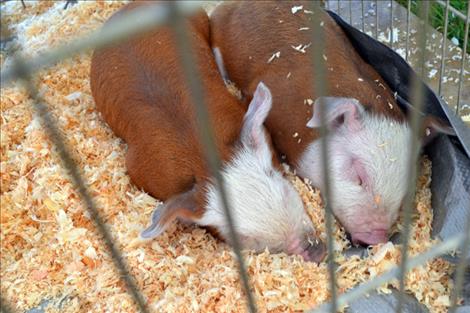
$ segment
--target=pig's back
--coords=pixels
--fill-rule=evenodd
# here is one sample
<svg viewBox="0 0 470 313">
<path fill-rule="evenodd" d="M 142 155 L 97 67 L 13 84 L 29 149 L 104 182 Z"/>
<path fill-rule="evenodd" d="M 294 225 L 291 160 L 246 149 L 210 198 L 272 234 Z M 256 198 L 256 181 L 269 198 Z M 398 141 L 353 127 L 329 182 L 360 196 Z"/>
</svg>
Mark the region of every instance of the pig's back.
<svg viewBox="0 0 470 313">
<path fill-rule="evenodd" d="M 258 82 L 262 79 L 273 91 L 273 108 L 267 120 L 266 125 L 272 136 L 274 144 L 279 151 L 286 154 L 290 163 L 295 164 L 307 145 L 320 136 L 317 132 L 304 127 L 312 115 L 311 106 L 304 100 L 318 97 L 312 90 L 313 86 L 312 73 L 315 74 L 311 55 L 317 43 L 313 42 L 309 31 L 312 6 L 307 2 L 270 1 L 250 2 L 245 1 L 225 3 L 216 8 L 211 17 L 211 39 L 214 47 L 219 47 L 224 58 L 224 64 L 229 76 L 242 90 L 250 98 L 254 91 Z M 376 71 L 361 59 L 343 32 L 327 13 L 322 10 L 321 15 L 325 39 L 324 43 L 325 49 L 324 55 L 326 66 L 324 77 L 329 83 L 328 96 L 351 97 L 358 99 L 363 105 L 380 114 L 387 114 L 396 119 L 402 120 L 403 115 L 395 104 L 392 93 Z M 303 9 L 293 14 L 291 9 L 299 4 L 303 5 Z M 275 57 L 269 62 L 273 55 L 279 51 L 279 58 Z M 389 110 L 389 103 L 393 103 L 395 110 Z"/>
<path fill-rule="evenodd" d="M 199 179 L 206 179 L 207 171 L 199 142 L 192 100 L 189 92 L 185 85 L 186 80 L 180 67 L 172 32 L 166 27 L 151 32 L 114 47 L 94 52 L 91 69 L 91 87 L 97 108 L 114 132 L 128 143 L 128 150 L 126 158 L 128 171 L 134 183 L 156 197 L 164 200 L 177 193 L 187 190 Z M 216 76 L 207 79 L 204 73 L 203 80 L 206 91 L 209 84 L 212 89 L 206 98 L 210 113 L 219 115 L 215 126 L 219 147 L 224 156 L 230 156 L 230 148 L 226 145 L 235 141 L 239 133 L 239 126 L 243 117 L 243 108 L 220 111 L 217 104 L 212 105 L 214 97 L 210 93 L 217 93 L 221 87 L 225 90 L 222 79 L 219 84 L 212 82 Z M 208 43 L 209 27 L 207 15 L 201 10 L 191 18 L 188 34 L 195 49 L 199 67 L 206 66 L 210 68 L 211 51 Z M 141 6 L 132 4 L 124 9 Z M 214 75 L 218 74 L 214 63 Z M 223 129 L 217 133 L 218 128 Z"/>
</svg>

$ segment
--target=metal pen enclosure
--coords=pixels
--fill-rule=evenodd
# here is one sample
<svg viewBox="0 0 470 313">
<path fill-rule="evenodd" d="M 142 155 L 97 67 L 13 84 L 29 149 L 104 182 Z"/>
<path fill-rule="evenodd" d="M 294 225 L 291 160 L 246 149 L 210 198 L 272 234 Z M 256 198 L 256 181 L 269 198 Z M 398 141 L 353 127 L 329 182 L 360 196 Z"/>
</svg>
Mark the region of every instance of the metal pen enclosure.
<svg viewBox="0 0 470 313">
<path fill-rule="evenodd" d="M 378 71 L 392 89 L 397 92 L 397 101 L 403 110 L 412 112 L 418 116 L 425 114 L 431 114 L 447 120 L 456 132 L 457 137 L 440 136 L 425 149 L 432 162 L 433 166 L 432 190 L 433 194 L 432 202 L 434 213 L 433 235 L 444 241 L 421 256 L 412 258 L 403 266 L 402 270 L 409 270 L 411 266 L 417 266 L 432 258 L 443 255 L 457 265 L 455 281 L 457 287 L 453 299 L 453 310 L 460 312 L 470 309 L 470 279 L 468 263 L 470 259 L 470 130 L 429 87 L 424 84 L 405 61 L 391 49 L 351 26 L 335 13 L 328 11 L 346 34 L 361 57 Z M 96 206 L 91 198 L 78 168 L 72 159 L 54 121 L 48 113 L 48 108 L 31 82 L 31 75 L 40 68 L 54 63 L 86 49 L 101 47 L 163 23 L 171 23 L 180 37 L 178 44 L 184 61 L 183 66 L 187 74 L 195 73 L 190 61 L 191 55 L 184 46 L 184 31 L 181 25 L 181 16 L 191 10 L 197 2 L 172 4 L 167 10 L 161 10 L 161 6 L 151 10 L 147 9 L 136 12 L 118 22 L 119 26 L 107 32 L 98 32 L 71 45 L 64 46 L 28 61 L 17 58 L 13 65 L 1 72 L 2 88 L 12 79 L 23 79 L 33 101 L 35 110 L 54 145 L 59 150 L 59 155 L 96 224 L 98 234 L 103 237 L 109 251 L 140 311 L 148 312 L 145 301 L 118 250 L 114 245 Z M 378 295 L 373 293 L 368 299 L 363 295 L 400 274 L 400 270 L 396 268 L 383 275 L 338 297 L 333 289 L 333 305 L 322 306 L 313 311 L 334 311 L 337 306 L 349 303 L 349 312 L 377 312 L 377 307 L 381 307 L 381 312 L 395 312 L 398 303 L 401 312 L 427 312 L 415 299 L 407 296 L 403 299 L 398 291 L 388 295 Z M 189 84 L 196 99 L 200 132 L 206 145 L 206 155 L 215 174 L 220 166 L 220 161 L 212 143 L 212 133 L 209 125 L 205 122 L 207 115 L 198 81 L 194 80 L 193 75 L 188 75 Z M 256 311 L 255 300 L 251 295 L 248 277 L 239 245 L 235 244 L 234 248 L 239 264 L 239 269 L 245 291 L 248 296 L 248 306 L 251 313 Z M 413 81 L 418 83 L 422 91 L 420 97 L 424 105 L 422 112 L 415 112 L 413 100 Z M 463 284 L 466 288 L 464 294 L 465 304 L 457 309 L 456 300 Z M 460 258 L 445 254 L 460 247 L 462 254 Z M 333 287 L 335 282 L 334 264 L 330 261 L 330 274 Z M 2 311 L 10 312 L 7 299 L 2 299 Z M 224 204 L 228 218 L 228 222 L 231 226 L 229 204 L 226 200 Z M 321 60 L 321 48 L 315 50 L 316 60 Z M 469 17 L 467 13 L 466 32 L 468 38 Z M 216 175 L 219 185 L 223 187 L 223 181 Z M 314 27 L 317 31 L 321 28 L 314 23 Z M 328 231 L 331 234 L 331 225 L 327 225 Z M 323 86 L 323 91 L 327 93 L 327 86 Z M 134 23 L 137 14 L 139 23 Z M 450 2 L 446 2 L 446 13 Z M 465 66 L 462 61 L 462 73 Z M 223 195 L 224 188 L 220 188 Z M 237 237 L 233 231 L 232 236 Z"/>
</svg>

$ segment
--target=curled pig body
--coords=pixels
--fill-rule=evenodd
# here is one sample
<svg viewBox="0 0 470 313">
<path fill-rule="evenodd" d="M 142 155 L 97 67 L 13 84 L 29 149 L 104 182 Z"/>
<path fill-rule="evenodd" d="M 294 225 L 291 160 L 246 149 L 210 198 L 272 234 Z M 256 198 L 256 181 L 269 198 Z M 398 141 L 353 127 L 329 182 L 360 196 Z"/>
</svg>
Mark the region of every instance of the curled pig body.
<svg viewBox="0 0 470 313">
<path fill-rule="evenodd" d="M 114 132 L 128 143 L 126 162 L 129 175 L 135 184 L 165 202 L 154 210 L 151 225 L 140 234 L 145 238 L 152 238 L 163 232 L 168 224 L 176 219 L 193 222 L 209 228 L 229 242 L 229 233 L 222 207 L 219 191 L 207 166 L 199 139 L 192 99 L 180 63 L 173 33 L 169 27 L 162 27 L 118 45 L 94 52 L 92 60 L 91 73 L 91 89 L 97 108 Z M 222 175 L 225 182 L 237 233 L 244 248 L 260 251 L 269 248 L 271 252 L 284 252 L 301 255 L 307 260 L 320 261 L 325 253 L 324 245 L 315 239 L 314 226 L 305 211 L 300 197 L 289 182 L 284 178 L 274 157 L 268 134 L 263 127 L 263 123 L 271 108 L 271 92 L 263 83 L 259 84 L 247 111 L 227 90 L 219 73 L 209 45 L 209 21 L 205 12 L 200 10 L 185 21 L 205 93 L 205 100 L 215 135 L 215 142 L 223 162 Z M 134 3 L 124 7 L 123 12 L 142 5 Z M 104 27 L 112 27 L 112 20 Z"/>
<path fill-rule="evenodd" d="M 374 244 L 387 241 L 391 226 L 396 220 L 406 192 L 406 183 L 408 178 L 407 165 L 411 135 L 410 127 L 405 115 L 397 105 L 392 92 L 376 71 L 359 56 L 341 29 L 325 11 L 319 11 L 320 24 L 324 31 L 325 47 L 323 58 L 325 62 L 325 79 L 329 88 L 328 97 L 323 98 L 329 136 L 329 149 L 332 196 L 331 203 L 334 214 L 351 235 L 353 243 Z M 229 2 L 218 6 L 211 15 L 211 37 L 213 50 L 219 70 L 226 80 L 234 82 L 248 99 L 252 96 L 258 82 L 263 81 L 272 90 L 273 106 L 265 124 L 272 137 L 274 146 L 296 170 L 298 174 L 311 180 L 313 185 L 323 189 L 321 153 L 321 143 L 319 139 L 319 101 L 313 92 L 312 53 L 315 47 L 310 28 L 313 10 L 311 3 L 295 1 L 262 1 L 258 2 Z M 435 119 L 428 117 L 425 121 L 428 141 L 437 131 L 452 132 Z"/>
</svg>

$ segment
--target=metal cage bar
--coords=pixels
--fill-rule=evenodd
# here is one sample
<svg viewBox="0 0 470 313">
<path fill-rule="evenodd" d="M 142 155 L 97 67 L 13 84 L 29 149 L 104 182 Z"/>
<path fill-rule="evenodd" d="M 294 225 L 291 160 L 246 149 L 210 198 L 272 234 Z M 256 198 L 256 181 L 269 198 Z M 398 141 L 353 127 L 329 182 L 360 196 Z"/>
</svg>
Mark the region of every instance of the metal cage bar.
<svg viewBox="0 0 470 313">
<path fill-rule="evenodd" d="M 398 277 L 400 268 L 396 266 L 385 273 L 355 287 L 349 291 L 339 296 L 337 300 L 338 306 L 344 306 L 385 284 Z M 416 267 L 420 266 L 433 259 L 453 251 L 463 244 L 465 235 L 463 234 L 459 234 L 445 241 L 435 245 L 427 251 L 412 258 L 410 258 L 406 265 L 406 270 L 408 271 Z M 331 303 L 326 303 L 313 310 L 305 311 L 308 313 L 325 313 L 329 311 L 331 307 Z"/>
<path fill-rule="evenodd" d="M 393 0 L 390 0 L 390 46 L 393 50 L 393 36 L 394 32 L 393 25 L 394 27 L 393 18 Z"/>
<path fill-rule="evenodd" d="M 420 146 L 418 140 L 418 135 L 422 122 L 422 117 L 419 113 L 424 106 L 424 87 L 420 80 L 424 75 L 426 55 L 426 37 L 429 9 L 429 3 L 425 0 L 421 5 L 419 12 L 421 18 L 420 22 L 417 41 L 419 49 L 417 67 L 418 65 L 417 75 L 414 76 L 411 83 L 412 94 L 410 103 L 414 106 L 414 110 L 411 110 L 411 115 L 410 126 L 412 131 L 412 135 L 408 163 L 408 168 L 409 178 L 407 181 L 407 193 L 404 200 L 403 209 L 403 215 L 404 225 L 402 245 L 401 260 L 399 274 L 399 288 L 398 301 L 396 309 L 396 313 L 401 313 L 403 305 L 406 274 L 406 265 L 408 261 L 408 247 L 411 230 L 411 221 L 416 188 L 416 184 L 417 170 L 416 161 L 419 155 Z"/>
<path fill-rule="evenodd" d="M 329 160 L 328 155 L 328 143 L 326 121 L 326 113 L 322 108 L 325 104 L 320 100 L 320 118 L 322 127 L 320 127 L 321 145 L 321 152 L 324 182 L 323 197 L 325 205 L 325 220 L 327 235 L 328 265 L 329 279 L 329 285 L 331 293 L 332 302 L 331 313 L 337 313 L 337 303 L 336 305 L 337 292 L 335 270 L 333 226 L 333 215 L 330 202 L 331 204 L 332 195 L 330 185 Z M 314 84 L 313 89 L 316 93 L 317 99 L 328 95 L 328 86 L 325 79 L 324 40 L 324 30 L 320 23 L 321 21 L 320 7 L 315 5 L 314 14 L 312 21 L 312 42 L 316 42 L 313 53 L 313 62 Z"/>
<path fill-rule="evenodd" d="M 411 4 L 411 0 L 408 0 L 407 5 L 406 24 L 406 35 L 405 60 L 408 61 L 409 53 L 409 46 L 410 28 L 410 16 Z"/>
<path fill-rule="evenodd" d="M 83 51 L 91 49 L 98 49 L 140 33 L 167 22 L 168 20 L 168 9 L 163 7 L 157 9 L 150 7 L 146 8 L 138 8 L 129 13 L 123 14 L 120 18 L 120 22 L 116 22 L 113 26 L 104 30 L 99 30 L 80 38 L 71 41 L 52 50 L 39 55 L 29 60 L 23 60 L 25 68 L 30 72 L 34 72 L 46 66 L 51 66 L 57 62 Z M 3 87 L 7 85 L 11 80 L 17 77 L 16 72 L 16 68 L 12 66 L 1 71 L 0 78 Z M 197 8 L 201 1 L 185 1 L 177 5 L 184 15 L 192 12 Z"/>
<path fill-rule="evenodd" d="M 468 17 L 466 19 L 465 15 L 458 10 L 451 6 L 449 6 L 449 10 L 456 16 L 465 21 Z M 446 5 L 446 3 L 442 0 L 432 0 L 436 3 L 443 7 L 447 6 Z"/>
<path fill-rule="evenodd" d="M 458 88 L 457 99 L 456 113 L 458 116 L 460 109 L 461 105 L 460 101 L 462 89 L 463 81 L 463 76 L 465 69 L 465 62 L 467 55 L 467 46 L 469 33 L 470 17 L 470 3 L 467 8 L 467 13 L 465 23 L 464 45 L 463 46 L 461 58 L 461 65 L 459 79 L 459 84 Z"/>
<path fill-rule="evenodd" d="M 361 0 L 361 16 L 362 28 L 362 32 L 366 31 L 365 30 L 365 23 L 364 4 L 364 0 Z"/>
<path fill-rule="evenodd" d="M 378 8 L 378 2 L 379 4 L 378 0 L 375 0 L 375 16 L 376 20 L 375 27 L 375 39 L 378 40 L 379 24 L 379 20 L 378 13 L 379 15 Z"/>
<path fill-rule="evenodd" d="M 10 304 L 0 295 L 0 312 L 5 313 L 13 313 L 14 311 L 12 309 Z"/>
<path fill-rule="evenodd" d="M 257 311 L 254 297 L 250 290 L 249 278 L 246 270 L 246 266 L 242 254 L 240 241 L 235 230 L 233 217 L 230 208 L 224 180 L 221 173 L 222 163 L 216 147 L 214 133 L 210 122 L 209 113 L 204 102 L 204 91 L 202 86 L 200 77 L 195 65 L 195 59 L 191 51 L 190 39 L 186 32 L 182 16 L 176 9 L 176 5 L 173 1 L 170 6 L 170 20 L 175 34 L 177 49 L 181 59 L 181 64 L 185 75 L 187 79 L 187 84 L 195 101 L 194 101 L 197 123 L 199 131 L 199 137 L 204 147 L 205 156 L 219 191 L 222 201 L 222 206 L 226 220 L 229 226 L 229 235 L 233 249 L 236 255 L 239 269 L 239 273 L 246 296 L 248 304 L 249 312 L 254 313 Z"/>
<path fill-rule="evenodd" d="M 352 1 L 349 1 L 349 24 L 352 25 L 353 25 L 352 22 Z"/>
<path fill-rule="evenodd" d="M 107 249 L 110 253 L 115 266 L 118 270 L 125 283 L 128 292 L 135 301 L 137 306 L 141 312 L 148 312 L 146 302 L 137 285 L 133 276 L 129 272 L 128 267 L 119 250 L 115 244 L 109 230 L 100 214 L 96 205 L 81 174 L 77 165 L 73 159 L 57 126 L 49 111 L 49 109 L 40 95 L 37 89 L 31 81 L 30 71 L 21 60 L 17 58 L 15 67 L 17 76 L 22 80 L 32 100 L 32 106 L 53 145 L 56 149 L 63 166 L 67 170 L 75 189 L 82 199 L 91 217 L 95 224 L 96 229 L 103 240 Z"/>
<path fill-rule="evenodd" d="M 448 27 L 449 5 L 450 0 L 446 0 L 445 13 L 444 32 L 442 44 L 441 59 L 440 69 L 440 73 L 438 89 L 438 93 L 441 97 L 442 91 L 442 83 L 445 69 L 446 49 Z"/>
<path fill-rule="evenodd" d="M 464 282 L 464 275 L 465 269 L 469 264 L 469 259 L 468 255 L 470 251 L 470 216 L 469 214 L 466 225 L 466 230 L 464 234 L 464 238 L 460 246 L 461 251 L 461 255 L 460 260 L 456 268 L 455 275 L 455 280 L 454 289 L 451 295 L 451 306 L 448 313 L 456 313 L 458 299 L 461 293 Z"/>
<path fill-rule="evenodd" d="M 73 181 L 86 203 L 89 210 L 95 210 L 96 214 L 90 214 L 97 225 L 98 229 L 106 242 L 116 266 L 123 275 L 124 280 L 141 311 L 146 312 L 145 302 L 143 298 L 132 279 L 118 249 L 113 247 L 114 244 L 87 190 L 86 186 L 75 164 L 69 155 L 54 121 L 48 113 L 47 107 L 39 96 L 35 87 L 29 79 L 30 75 L 41 68 L 48 66 L 87 49 L 98 48 L 139 33 L 168 21 L 168 11 L 156 10 L 150 10 L 146 8 L 122 16 L 122 20 L 115 23 L 114 27 L 102 31 L 96 32 L 91 35 L 74 41 L 36 57 L 29 61 L 19 59 L 9 68 L 1 71 L 2 89 L 10 81 L 19 78 L 26 78 L 26 84 L 33 100 L 33 104 L 50 138 L 58 150 L 65 167 L 71 171 Z M 470 240 L 470 221 L 468 221 L 466 232 L 444 242 L 436 245 L 428 251 L 413 258 L 407 259 L 407 245 L 410 223 L 405 223 L 405 227 L 403 247 L 402 262 L 400 266 L 364 284 L 360 285 L 349 292 L 337 297 L 336 290 L 332 241 L 332 216 L 329 201 L 326 201 L 326 217 L 328 241 L 330 282 L 332 294 L 333 304 L 323 306 L 314 312 L 320 312 L 324 307 L 334 312 L 337 307 L 345 304 L 355 299 L 389 281 L 395 277 L 400 277 L 401 291 L 404 284 L 405 272 L 451 250 L 461 247 L 463 256 L 456 270 L 456 286 L 452 298 L 452 309 L 455 309 L 463 278 L 462 274 L 466 263 L 465 257 L 468 252 Z M 198 111 L 198 121 L 200 125 L 205 120 L 202 92 L 194 75 L 187 75 L 189 85 L 196 99 L 196 107 Z M 318 95 L 326 94 L 327 86 L 322 86 L 325 82 L 322 78 L 323 68 L 322 51 L 323 47 L 316 46 L 314 61 L 316 65 L 315 87 L 319 88 Z M 184 68 L 187 74 L 196 73 L 191 58 L 191 53 L 186 53 L 187 49 L 182 49 Z M 250 309 L 254 307 L 250 305 L 250 294 L 247 277 L 243 278 L 243 259 L 236 250 L 237 257 L 240 263 L 240 273 L 246 292 Z M 410 215 L 415 186 L 412 178 L 405 208 L 405 216 Z M 325 172 L 327 172 L 327 141 L 323 135 L 322 144 L 322 153 Z M 422 90 L 414 89 L 413 102 L 418 108 L 422 105 Z M 178 3 L 177 8 L 183 12 L 188 12 L 195 7 L 196 2 L 191 3 Z M 217 162 L 221 162 L 210 151 L 206 151 L 209 159 L 213 158 L 213 169 L 219 169 Z M 419 123 L 419 117 L 416 113 L 412 115 L 412 128 L 417 131 Z M 409 15 L 411 1 L 409 0 L 407 16 L 407 46 L 406 57 L 408 57 Z M 179 47 L 184 47 L 189 43 L 182 37 L 177 35 Z M 378 0 L 375 4 L 376 20 L 376 39 L 378 36 Z M 323 37 L 322 28 L 315 23 L 314 31 L 319 33 L 317 39 Z M 202 134 L 210 134 L 210 129 L 203 125 L 199 130 Z M 420 62 L 422 73 L 425 52 L 422 48 Z M 410 165 L 412 176 L 416 176 L 413 164 L 413 157 L 411 157 Z M 426 25 L 424 25 L 424 34 L 417 33 L 423 37 L 419 41 L 422 45 L 425 40 Z M 412 156 L 417 154 L 417 144 L 412 145 Z M 467 11 L 466 30 L 466 41 L 468 38 L 468 19 L 469 11 Z M 324 195 L 325 199 L 329 200 L 330 194 L 327 187 Z M 228 218 L 230 214 L 225 197 L 224 202 Z M 446 8 L 458 16 L 446 1 Z M 221 193 L 224 198 L 223 181 L 220 180 Z M 210 141 L 209 136 L 202 135 L 203 139 Z M 183 32 L 176 24 L 177 33 Z M 6 308 L 2 298 L 2 311 Z M 340 4 L 338 0 L 337 5 L 339 14 Z M 443 6 L 443 1 L 435 1 Z M 324 113 L 320 117 L 324 121 Z M 322 44 L 323 40 L 317 40 Z M 464 69 L 462 66 L 461 76 Z"/>
</svg>

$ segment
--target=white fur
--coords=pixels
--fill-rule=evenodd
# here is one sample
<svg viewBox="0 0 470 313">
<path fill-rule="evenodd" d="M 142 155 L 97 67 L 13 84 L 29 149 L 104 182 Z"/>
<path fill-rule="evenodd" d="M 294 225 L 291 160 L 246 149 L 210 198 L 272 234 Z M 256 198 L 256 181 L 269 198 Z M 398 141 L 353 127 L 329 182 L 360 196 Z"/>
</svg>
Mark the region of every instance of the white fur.
<svg viewBox="0 0 470 313">
<path fill-rule="evenodd" d="M 222 172 L 236 233 L 240 236 L 243 247 L 260 251 L 266 248 L 273 252 L 293 252 L 297 242 L 304 243 L 314 231 L 313 226 L 304 209 L 301 199 L 292 186 L 272 164 L 272 154 L 270 150 L 263 125 L 272 105 L 272 97 L 270 91 L 264 83 L 260 82 L 255 92 L 244 119 L 240 137 L 240 144 L 234 156 L 224 167 Z M 211 183 L 207 188 L 206 211 L 196 223 L 206 226 L 215 226 L 220 233 L 225 239 L 229 240 L 229 229 L 226 221 L 219 190 Z"/>
<path fill-rule="evenodd" d="M 244 248 L 260 251 L 268 247 L 270 251 L 275 252 L 286 251 L 289 238 L 303 239 L 306 234 L 313 232 L 313 227 L 304 209 L 301 199 L 294 189 L 281 173 L 272 167 L 270 150 L 266 148 L 261 157 L 256 151 L 247 147 L 242 147 L 232 160 L 223 170 L 223 176 L 228 195 L 228 199 L 236 230 L 242 241 Z M 198 224 L 216 226 L 221 235 L 229 239 L 229 230 L 225 218 L 219 192 L 213 184 L 208 187 L 206 211 L 201 219 L 197 221 Z"/>
<path fill-rule="evenodd" d="M 385 117 L 363 113 L 362 126 L 358 131 L 352 132 L 344 128 L 333 131 L 328 137 L 329 149 L 329 160 L 331 191 L 333 197 L 331 201 L 333 212 L 350 233 L 367 232 L 377 228 L 389 228 L 397 218 L 399 209 L 406 192 L 406 184 L 408 180 L 407 165 L 411 135 L 410 129 L 406 123 L 399 123 Z M 300 175 L 310 179 L 314 185 L 323 188 L 323 174 L 321 152 L 322 145 L 321 140 L 317 140 L 308 147 L 297 165 L 297 170 Z M 364 188 L 350 178 L 347 174 L 352 168 L 350 163 L 353 157 L 363 163 L 362 164 L 370 180 L 370 186 Z M 381 200 L 376 204 L 377 199 Z"/>
</svg>

